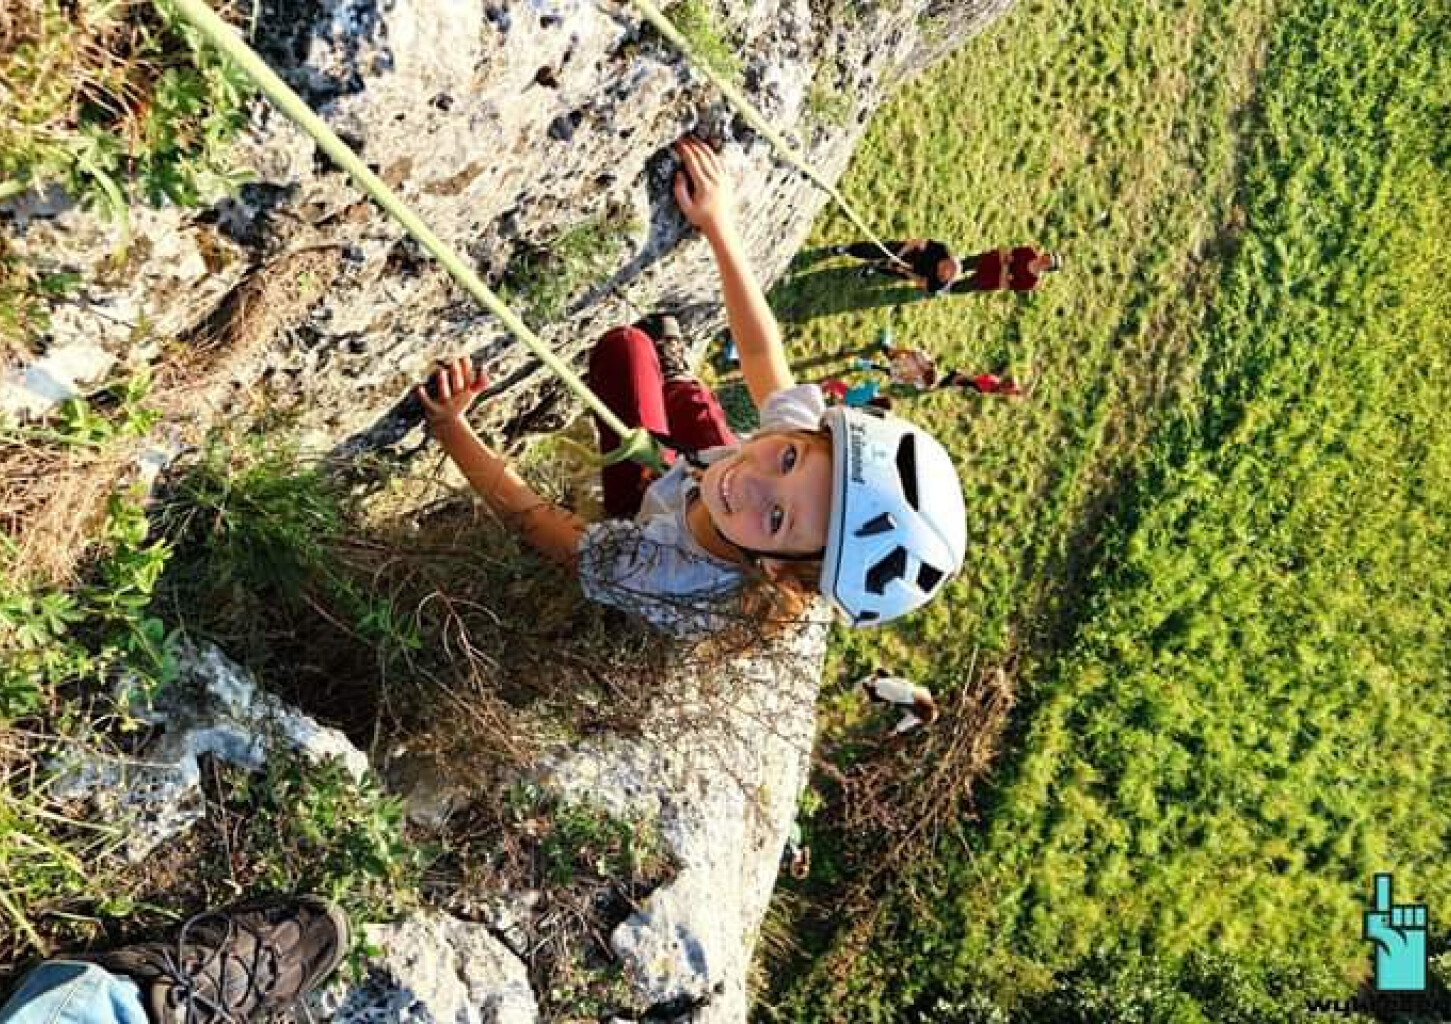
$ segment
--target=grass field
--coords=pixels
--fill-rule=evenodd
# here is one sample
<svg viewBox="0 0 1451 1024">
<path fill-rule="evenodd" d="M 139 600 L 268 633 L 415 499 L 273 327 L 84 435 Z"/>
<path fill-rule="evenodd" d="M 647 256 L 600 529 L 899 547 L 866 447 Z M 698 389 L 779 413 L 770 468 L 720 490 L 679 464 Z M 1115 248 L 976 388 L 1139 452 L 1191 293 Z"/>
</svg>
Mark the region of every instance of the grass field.
<svg viewBox="0 0 1451 1024">
<path fill-rule="evenodd" d="M 952 697 L 1005 668 L 1017 703 L 1012 713 L 953 719 L 906 753 L 861 743 L 858 708 L 843 697 L 830 710 L 825 754 L 836 763 L 808 808 L 821 868 L 808 886 L 777 894 L 764 1020 L 1293 1020 L 1309 996 L 1351 996 L 1372 963 L 1360 923 L 1373 871 L 1389 870 L 1431 908 L 1451 905 L 1447 818 L 1451 437 L 1439 418 L 1447 403 L 1448 223 L 1447 14 L 1410 2 L 1205 3 L 1026 3 L 880 113 L 844 184 L 887 233 L 947 237 L 966 249 L 1034 240 L 1064 251 L 1069 268 L 1030 298 L 973 295 L 908 306 L 896 314 L 895 336 L 969 370 L 1010 368 L 1034 383 L 1025 402 L 934 394 L 910 411 L 949 438 L 967 482 L 972 545 L 965 574 L 947 599 L 898 636 L 844 636 L 832 664 L 842 680 L 876 662 L 907 671 Z M 805 368 L 840 369 L 825 356 L 869 343 L 887 307 L 859 309 L 861 285 L 809 253 L 775 294 Z M 862 798 L 842 777 L 906 805 L 903 835 L 875 836 L 842 825 Z M 1000 748 L 989 777 L 949 770 L 966 728 L 993 733 Z M 816 246 L 845 238 L 845 221 L 827 216 L 811 239 Z M 949 804 L 952 825 L 910 833 Z M 1447 948 L 1433 909 L 1431 952 Z"/>
<path fill-rule="evenodd" d="M 968 295 L 904 304 L 900 288 L 871 286 L 821 250 L 850 236 L 844 220 L 828 215 L 772 295 L 802 377 L 836 375 L 885 328 L 958 369 L 1008 371 L 1030 387 L 1024 400 L 939 393 L 900 406 L 950 442 L 966 480 L 972 548 L 948 597 L 900 629 L 839 635 L 829 661 L 819 769 L 801 812 L 815 862 L 808 882 L 783 882 L 764 935 L 758 1016 L 775 1021 L 1262 1021 L 1299 1019 L 1305 998 L 1348 996 L 1370 971 L 1360 923 L 1373 871 L 1395 871 L 1399 898 L 1429 904 L 1438 986 L 1445 978 L 1451 669 L 1451 432 L 1444 427 L 1451 306 L 1448 11 L 1411 0 L 1187 0 L 1150 4 L 1027 2 L 881 112 L 843 187 L 885 235 L 943 236 L 967 251 L 1034 240 L 1064 254 L 1068 267 L 1032 296 Z M 398 836 L 398 803 L 373 789 L 289 763 L 261 782 L 212 773 L 206 823 L 167 872 L 106 867 L 119 835 L 55 813 L 32 766 L 101 720 L 109 742 L 125 747 L 137 723 L 104 693 L 119 674 L 157 685 L 176 670 L 168 648 L 177 624 L 219 637 L 276 685 L 382 720 L 419 700 L 393 683 L 443 670 L 422 655 L 464 626 L 432 596 L 461 574 L 527 619 L 485 614 L 478 649 L 511 649 L 520 670 L 463 664 L 471 722 L 502 747 L 527 743 L 495 699 L 500 675 L 541 680 L 518 700 L 586 703 L 628 720 L 620 693 L 594 702 L 586 684 L 603 660 L 648 683 L 648 645 L 541 593 L 553 584 L 501 543 L 486 572 L 460 554 L 476 527 L 462 506 L 406 494 L 409 510 L 428 505 L 421 561 L 395 559 L 414 512 L 355 537 L 338 485 L 286 458 L 249 458 L 244 449 L 204 459 L 153 523 L 119 494 L 83 553 L 84 584 L 58 589 L 0 577 L 0 826 L 0 976 L 51 950 L 159 931 L 174 911 L 261 886 L 322 888 L 362 915 L 382 916 L 413 898 L 421 864 Z M 44 431 L 0 434 L 0 465 L 24 465 L 32 478 L 84 469 L 151 428 L 142 387 L 128 385 L 98 408 L 74 404 Z M 915 676 L 938 692 L 944 720 L 896 745 L 842 685 L 876 664 Z M 227 125 L 189 120 L 206 89 L 218 116 L 235 112 L 234 84 L 216 75 L 176 80 L 175 121 L 208 145 L 167 150 L 151 184 L 185 199 Z M 0 178 L 67 181 L 108 203 L 112 173 L 73 138 L 13 147 Z M 69 283 L 36 279 L 0 256 L 0 328 L 32 330 L 37 297 Z M 0 79 L 25 81 L 52 53 L 32 40 L 62 7 L 34 2 Z M 606 833 L 628 848 L 639 838 L 618 823 L 571 819 L 579 854 Z M 565 828 L 550 856 L 585 894 L 608 883 L 573 865 Z M 125 117 L 96 124 L 116 162 L 142 129 Z M 162 20 L 144 36 L 146 61 L 183 45 Z M 599 633 L 620 641 L 565 660 L 556 641 Z M 331 678 L 361 679 L 374 705 L 318 686 Z M 583 979 L 550 1008 L 582 1005 Z M 240 820 L 253 823 L 243 847 L 230 840 Z M 18 553 L 0 533 L 0 564 Z"/>
</svg>

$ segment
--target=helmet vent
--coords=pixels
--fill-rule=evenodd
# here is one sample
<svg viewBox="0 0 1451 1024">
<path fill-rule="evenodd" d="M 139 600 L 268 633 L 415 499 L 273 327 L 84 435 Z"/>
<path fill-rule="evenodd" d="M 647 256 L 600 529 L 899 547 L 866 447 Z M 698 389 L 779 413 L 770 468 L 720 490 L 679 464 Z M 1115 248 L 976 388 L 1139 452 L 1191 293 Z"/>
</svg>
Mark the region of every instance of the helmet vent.
<svg viewBox="0 0 1451 1024">
<path fill-rule="evenodd" d="M 896 528 L 896 524 L 890 514 L 883 512 L 857 529 L 854 535 L 859 538 L 867 537 L 891 531 Z"/>
<path fill-rule="evenodd" d="M 917 580 L 918 587 L 925 593 L 930 593 L 944 577 L 945 573 L 924 562 L 919 569 Z"/>
<path fill-rule="evenodd" d="M 865 586 L 867 591 L 875 595 L 882 595 L 888 582 L 902 578 L 905 574 L 908 552 L 904 547 L 898 546 L 889 554 L 867 572 Z"/>
<path fill-rule="evenodd" d="M 915 510 L 918 510 L 917 475 L 915 444 L 915 434 L 907 433 L 901 438 L 896 455 L 896 464 L 906 503 Z"/>
</svg>

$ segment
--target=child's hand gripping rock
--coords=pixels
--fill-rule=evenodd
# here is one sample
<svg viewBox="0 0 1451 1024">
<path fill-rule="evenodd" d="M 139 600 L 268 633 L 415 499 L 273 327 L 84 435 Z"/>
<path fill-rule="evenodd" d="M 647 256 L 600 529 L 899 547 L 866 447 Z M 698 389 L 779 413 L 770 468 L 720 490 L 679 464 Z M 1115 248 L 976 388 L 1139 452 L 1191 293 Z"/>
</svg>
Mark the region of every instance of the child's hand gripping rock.
<svg viewBox="0 0 1451 1024">
<path fill-rule="evenodd" d="M 483 371 L 475 367 L 472 360 L 463 355 L 448 361 L 442 361 L 434 375 L 426 384 L 417 387 L 416 392 L 430 423 L 437 426 L 463 417 L 478 396 L 488 387 L 489 379 Z"/>
<path fill-rule="evenodd" d="M 734 222 L 735 202 L 733 187 L 718 155 L 707 144 L 690 135 L 678 140 L 673 147 L 682 164 L 682 171 L 677 171 L 674 182 L 674 196 L 682 212 L 689 222 L 709 236 Z"/>
</svg>

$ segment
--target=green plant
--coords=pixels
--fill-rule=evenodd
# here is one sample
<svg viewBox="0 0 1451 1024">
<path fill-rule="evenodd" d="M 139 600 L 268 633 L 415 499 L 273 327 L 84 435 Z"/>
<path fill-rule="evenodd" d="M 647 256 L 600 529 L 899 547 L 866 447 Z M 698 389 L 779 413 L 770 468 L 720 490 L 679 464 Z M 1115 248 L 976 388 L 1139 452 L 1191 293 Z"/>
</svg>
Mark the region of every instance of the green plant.
<svg viewBox="0 0 1451 1024">
<path fill-rule="evenodd" d="M 846 93 L 829 81 L 830 75 L 822 68 L 818 68 L 812 79 L 806 100 L 807 110 L 817 123 L 825 127 L 841 127 L 845 125 L 852 111 L 852 101 Z"/>
<path fill-rule="evenodd" d="M 232 66 L 210 54 L 165 0 L 83 0 L 71 5 L 55 0 L 22 0 L 7 17 L 0 53 L 0 96 L 4 97 L 8 115 L 0 121 L 0 179 L 10 191 L 58 183 L 84 202 L 97 203 L 117 218 L 124 218 L 133 184 L 147 201 L 194 205 L 220 188 L 235 186 L 241 179 L 226 163 L 226 146 L 245 121 L 245 103 L 251 87 Z"/>
<path fill-rule="evenodd" d="M 719 26 L 708 0 L 678 0 L 664 8 L 663 13 L 690 44 L 691 59 L 700 61 L 729 81 L 739 83 L 742 67 L 741 58 Z"/>
<path fill-rule="evenodd" d="M 70 293 L 79 284 L 79 275 L 71 272 L 41 272 L 23 262 L 5 235 L 0 234 L 0 346 L 15 352 L 26 352 L 33 339 L 49 327 L 51 302 Z"/>
<path fill-rule="evenodd" d="M 339 903 L 357 920 L 385 920 L 404 911 L 416 902 L 421 873 L 432 853 L 406 839 L 401 801 L 384 793 L 373 779 L 354 780 L 339 760 L 311 764 L 294 757 L 273 757 L 262 776 L 230 772 L 221 795 L 230 814 L 244 815 L 249 822 L 232 851 L 229 867 L 237 884 L 253 889 L 319 893 Z"/>
<path fill-rule="evenodd" d="M 501 300 L 519 307 L 524 320 L 542 324 L 559 320 L 565 313 L 569 303 L 586 286 L 598 280 L 611 269 L 634 226 L 628 218 L 616 215 L 599 217 L 574 226 L 541 246 L 527 246 L 518 251 L 505 270 L 499 289 Z"/>
<path fill-rule="evenodd" d="M 639 823 L 617 818 L 600 809 L 579 803 L 563 803 L 555 806 L 548 819 L 549 825 L 540 847 L 546 878 L 551 884 L 568 885 L 579 875 L 606 880 L 617 877 L 627 878 L 641 872 L 648 860 L 659 856 L 660 847 L 657 833 Z"/>
<path fill-rule="evenodd" d="M 150 609 L 156 585 L 170 555 L 170 547 L 162 541 L 147 543 L 148 523 L 143 508 L 133 499 L 118 494 L 110 499 L 101 539 L 103 554 L 97 559 L 89 581 L 71 593 L 50 589 L 32 590 L 0 579 L 0 686 L 0 722 L 36 712 L 61 686 L 80 682 L 109 680 L 123 673 L 143 690 L 167 682 L 175 675 L 174 634 Z"/>
<path fill-rule="evenodd" d="M 185 544 L 198 572 L 191 584 L 212 592 L 245 591 L 296 604 L 309 580 L 331 575 L 328 546 L 341 536 L 344 519 L 339 485 L 316 464 L 307 464 L 291 446 L 259 443 L 234 448 L 223 444 L 210 444 L 200 459 L 179 472 L 160 510 L 161 529 Z"/>
<path fill-rule="evenodd" d="M 41 426 L 6 426 L 0 433 L 0 446 L 18 446 L 26 444 L 45 445 L 74 450 L 99 450 L 122 440 L 142 438 L 153 428 L 159 419 L 159 413 L 143 404 L 151 389 L 150 375 L 143 372 L 128 376 L 99 390 L 95 402 L 83 397 L 68 398 L 59 404 L 48 424 Z"/>
<path fill-rule="evenodd" d="M 113 870 L 106 868 L 106 858 L 125 836 L 122 829 L 68 817 L 49 803 L 38 789 L 15 791 L 11 777 L 0 790 L 0 920 L 7 920 L 26 945 L 40 954 L 49 953 L 49 945 L 34 920 L 48 908 L 83 898 L 86 894 L 106 891 Z"/>
</svg>

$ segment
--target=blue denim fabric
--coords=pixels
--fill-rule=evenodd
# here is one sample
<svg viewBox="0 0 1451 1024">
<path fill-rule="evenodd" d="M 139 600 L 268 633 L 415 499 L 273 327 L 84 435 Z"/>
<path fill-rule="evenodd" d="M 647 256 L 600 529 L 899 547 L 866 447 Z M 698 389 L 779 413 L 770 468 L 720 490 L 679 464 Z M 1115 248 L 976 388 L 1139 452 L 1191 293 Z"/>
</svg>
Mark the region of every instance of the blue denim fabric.
<svg viewBox="0 0 1451 1024">
<path fill-rule="evenodd" d="M 128 977 L 111 973 L 94 964 L 60 960 L 44 962 L 26 975 L 20 986 L 0 1011 L 0 1024 L 149 1024 L 137 984 Z"/>
</svg>

